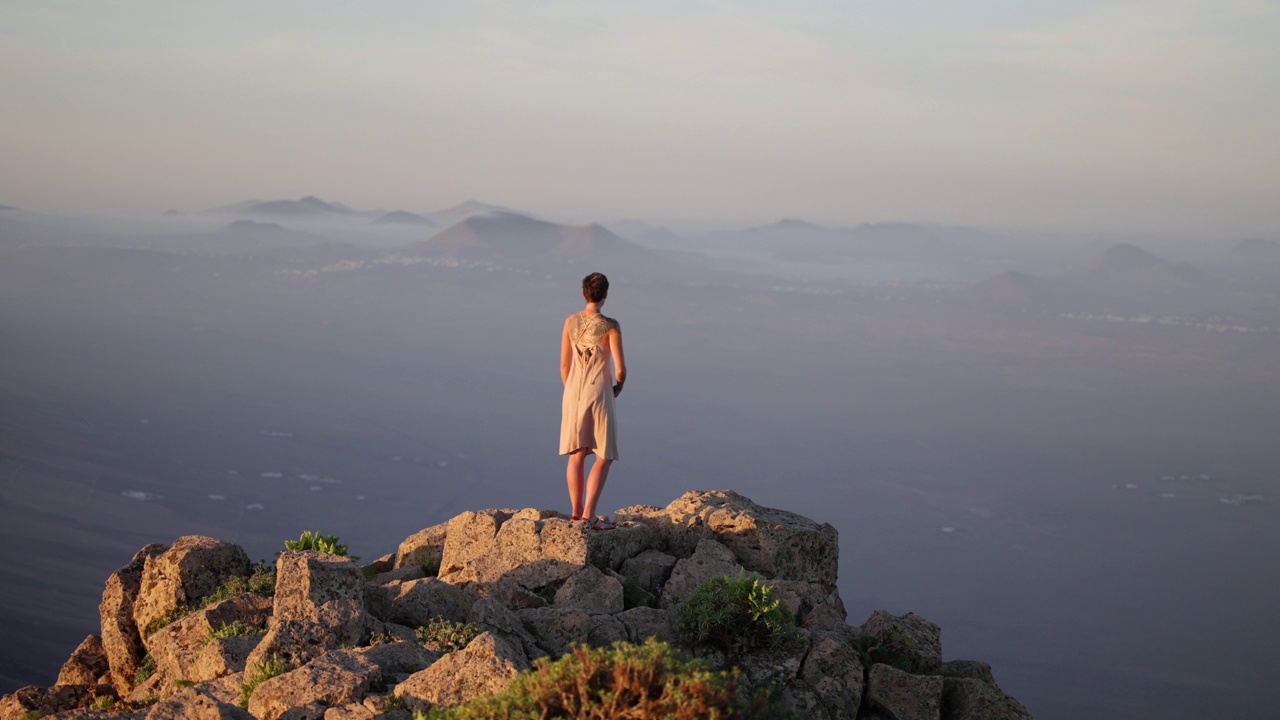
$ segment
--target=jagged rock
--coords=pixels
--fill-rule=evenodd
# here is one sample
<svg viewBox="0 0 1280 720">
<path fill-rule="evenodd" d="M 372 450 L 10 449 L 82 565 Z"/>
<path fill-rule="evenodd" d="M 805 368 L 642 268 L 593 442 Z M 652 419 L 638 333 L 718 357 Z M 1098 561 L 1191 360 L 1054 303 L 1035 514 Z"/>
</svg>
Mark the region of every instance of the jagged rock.
<svg viewBox="0 0 1280 720">
<path fill-rule="evenodd" d="M 463 591 L 449 583 L 431 577 L 401 582 L 395 582 L 381 588 L 383 620 L 411 627 L 426 626 L 434 619 L 441 618 L 454 622 L 465 620 L 471 603 Z"/>
<path fill-rule="evenodd" d="M 248 634 L 236 637 L 211 639 L 192 660 L 188 676 L 193 681 L 201 682 L 242 672 L 246 667 L 249 656 L 262 639 L 262 635 Z"/>
<path fill-rule="evenodd" d="M 624 611 L 614 616 L 623 625 L 626 632 L 626 640 L 636 644 L 641 644 L 651 637 L 664 641 L 671 639 L 673 617 L 671 611 L 648 607 L 638 607 Z"/>
<path fill-rule="evenodd" d="M 50 688 L 41 688 L 33 686 L 24 687 L 0 700 L 0 720 L 23 720 L 33 712 L 48 715 L 58 712 L 72 710 L 87 704 L 90 698 L 88 685 L 58 685 Z"/>
<path fill-rule="evenodd" d="M 265 628 L 272 605 L 272 600 L 252 593 L 246 593 L 209 606 L 154 632 L 147 640 L 157 673 L 165 677 L 167 689 L 178 681 L 200 682 L 243 670 L 248 653 L 261 639 L 261 629 Z M 237 622 L 249 628 L 259 629 L 259 633 L 217 641 L 211 637 L 212 633 Z"/>
<path fill-rule="evenodd" d="M 583 523 L 571 522 L 558 513 L 530 509 L 514 513 L 506 510 L 488 510 L 477 513 L 463 513 L 449 522 L 439 579 L 452 583 L 470 582 L 493 583 L 500 581 L 513 582 L 526 589 L 534 589 L 560 582 L 588 563 L 604 570 L 618 568 L 625 560 L 649 547 L 653 540 L 652 530 L 637 524 L 624 524 L 609 532 L 592 531 Z"/>
<path fill-rule="evenodd" d="M 377 586 L 384 586 L 399 582 L 405 582 L 420 579 L 428 576 L 420 565 L 412 565 L 406 567 L 390 570 L 376 574 L 368 583 Z M 363 567 L 361 572 L 368 576 L 368 574 Z"/>
<path fill-rule="evenodd" d="M 138 551 L 129 563 L 112 574 L 106 582 L 99 608 L 102 645 L 108 661 L 113 687 L 123 696 L 134 687 L 136 675 L 146 652 L 139 629 L 134 619 L 134 604 L 141 586 L 141 581 L 146 559 L 165 551 L 165 546 L 158 544 L 150 544 Z"/>
<path fill-rule="evenodd" d="M 238 556 L 220 566 L 215 549 L 233 547 L 205 537 L 180 538 L 171 549 L 150 545 L 109 579 L 101 607 L 103 641 L 87 638 L 65 664 L 60 685 L 50 689 L 26 688 L 0 700 L 0 720 L 59 708 L 62 720 L 94 720 L 87 706 L 94 697 L 121 695 L 126 703 L 160 703 L 112 716 L 122 720 L 248 718 L 236 705 L 249 668 L 275 655 L 297 668 L 257 686 L 250 707 L 261 720 L 411 720 L 410 711 L 389 705 L 389 697 L 415 708 L 454 704 L 505 688 L 531 658 L 564 655 L 575 642 L 604 647 L 615 641 L 670 637 L 676 608 L 702 581 L 751 569 L 769 585 L 799 623 L 782 645 L 728 657 L 720 650 L 700 648 L 694 653 L 716 667 L 739 666 L 744 690 L 770 688 L 780 706 L 798 717 L 832 720 L 1028 720 L 1025 708 L 999 690 L 987 664 L 967 661 L 941 662 L 940 629 L 920 616 L 875 612 L 861 628 L 849 627 L 834 579 L 834 533 L 802 517 L 759 506 L 731 492 L 687 494 L 664 509 L 643 507 L 620 511 L 617 530 L 597 533 L 554 512 L 527 509 L 469 512 L 406 540 L 399 551 L 360 569 L 350 559 L 313 552 L 287 552 L 279 559 L 275 601 L 246 594 L 192 613 L 149 636 L 156 673 L 132 688 L 144 645 L 137 625 L 160 608 L 194 604 L 234 572 L 248 573 Z M 418 644 L 414 628 L 438 617 L 478 624 L 485 632 L 461 651 L 442 656 Z M 267 635 L 209 639 L 209 630 L 235 622 L 268 628 Z M 443 577 L 426 578 L 421 563 L 439 550 Z"/>
<path fill-rule="evenodd" d="M 362 658 L 376 666 L 379 672 L 381 684 L 398 683 L 411 675 L 428 667 L 439 659 L 440 655 L 419 644 L 415 639 L 381 644 L 350 651 L 353 655 Z"/>
<path fill-rule="evenodd" d="M 999 688 L 990 665 L 984 662 L 969 660 L 954 660 L 945 662 L 940 665 L 938 673 L 946 677 L 971 678 L 983 681 L 998 690 Z"/>
<path fill-rule="evenodd" d="M 77 647 L 60 670 L 56 685 L 80 685 L 95 686 L 103 675 L 109 672 L 109 667 L 100 636 L 90 634 Z"/>
<path fill-rule="evenodd" d="M 437 568 L 441 567 L 449 523 L 442 523 L 437 525 L 421 530 L 402 541 L 395 556 L 394 565 L 396 569 L 414 566 L 422 567 L 424 562 L 430 560 Z"/>
<path fill-rule="evenodd" d="M 299 668 L 264 681 L 255 688 L 249 699 L 249 712 L 260 720 L 276 720 L 293 708 L 306 707 L 308 715 L 320 706 L 320 716 L 328 707 L 344 705 L 359 701 L 382 676 L 378 666 L 356 652 L 344 650 L 330 652 Z"/>
<path fill-rule="evenodd" d="M 825 583 L 779 580 L 769 582 L 774 593 L 790 610 L 798 625 L 812 629 L 838 629 L 847 627 L 847 614 L 837 588 Z"/>
<path fill-rule="evenodd" d="M 713 539 L 704 539 L 699 541 L 695 550 L 690 556 L 677 562 L 662 590 L 660 606 L 667 609 L 674 609 L 702 583 L 714 577 L 725 576 L 736 577 L 743 571 L 743 567 L 735 562 L 735 556 L 728 548 Z"/>
<path fill-rule="evenodd" d="M 519 672 L 529 667 L 529 662 L 520 648 L 492 633 L 486 632 L 474 639 L 464 649 L 448 654 L 428 668 L 413 675 L 395 687 L 395 695 L 401 698 L 409 709 L 425 709 L 433 705 L 451 706 L 485 695 L 497 693 L 506 689 Z"/>
<path fill-rule="evenodd" d="M 345 645 L 363 645 L 369 636 L 373 620 L 365 611 L 364 600 L 365 582 L 356 564 L 349 558 L 312 551 L 287 551 L 278 559 L 274 612 L 263 640 L 249 657 L 247 667 L 251 668 L 275 655 L 295 665 L 301 665 L 330 649 Z"/>
<path fill-rule="evenodd" d="M 817 696 L 809 685 L 798 679 L 793 679 L 778 687 L 770 689 L 777 691 L 779 705 L 788 712 L 790 717 L 818 720 L 828 720 L 829 715 Z"/>
<path fill-rule="evenodd" d="M 376 717 L 374 712 L 363 705 L 359 703 L 354 703 L 339 707 L 335 707 L 327 709 L 323 717 L 324 720 L 372 720 Z"/>
<path fill-rule="evenodd" d="M 688 556 L 703 539 L 713 538 L 729 548 L 744 567 L 770 578 L 836 584 L 838 568 L 838 536 L 834 527 L 826 523 L 820 524 L 795 513 L 761 506 L 732 491 L 690 491 L 661 510 L 650 506 L 637 506 L 618 511 L 616 517 L 621 520 L 634 520 L 651 526 L 670 552 L 679 556 Z"/>
<path fill-rule="evenodd" d="M 524 624 L 515 612 L 504 604 L 492 598 L 485 598 L 474 603 L 469 613 L 467 622 L 477 625 L 513 643 L 518 643 L 530 660 L 547 655 L 547 651 L 539 645 L 536 638 L 526 629 Z"/>
<path fill-rule="evenodd" d="M 620 621 L 610 615 L 590 615 L 576 608 L 550 608 L 521 610 L 517 614 L 524 627 L 534 636 L 538 645 L 553 657 L 558 657 L 569 651 L 571 644 L 584 643 L 595 646 L 604 646 L 627 638 L 627 630 Z"/>
<path fill-rule="evenodd" d="M 877 708 L 894 720 L 941 720 L 943 677 L 915 675 L 884 664 L 876 664 L 871 667 L 867 680 L 866 697 Z"/>
<path fill-rule="evenodd" d="M 655 595 L 660 595 L 661 591 L 678 559 L 661 551 L 649 549 L 629 558 L 622 563 L 619 570 L 620 574 L 643 589 Z"/>
<path fill-rule="evenodd" d="M 898 617 L 882 610 L 876 610 L 862 626 L 862 634 L 875 640 L 870 653 L 873 662 L 888 664 L 908 672 L 926 674 L 937 673 L 941 666 L 941 631 L 939 626 L 913 613 Z"/>
<path fill-rule="evenodd" d="M 165 615 L 183 606 L 191 605 L 214 592 L 228 577 L 249 575 L 251 562 L 241 547 L 212 538 L 201 536 L 184 536 L 176 540 L 170 548 L 159 554 L 146 557 L 141 583 L 133 610 L 133 618 L 137 626 L 143 633 L 143 642 L 147 642 L 146 636 Z"/>
<path fill-rule="evenodd" d="M 853 633 L 818 630 L 813 632 L 809 651 L 799 672 L 799 677 L 813 692 L 818 701 L 832 720 L 853 720 L 861 703 L 864 687 L 864 668 L 852 643 Z"/>
<path fill-rule="evenodd" d="M 145 716 L 145 720 L 253 720 L 253 715 L 234 704 L 220 701 L 192 690 L 188 689 L 151 707 Z"/>
<path fill-rule="evenodd" d="M 392 571 L 396 568 L 396 553 L 389 553 L 378 558 L 371 562 L 360 567 L 362 574 L 366 577 L 371 577 Z"/>
<path fill-rule="evenodd" d="M 945 720 L 1031 720 L 1031 716 L 1023 705 L 1013 698 L 1000 691 L 995 685 L 976 678 L 959 678 L 945 677 L 943 681 L 943 693 L 942 702 Z"/>
<path fill-rule="evenodd" d="M 554 606 L 559 607 L 573 607 L 589 614 L 615 614 L 624 610 L 623 584 L 614 577 L 607 576 L 596 567 L 588 565 L 569 577 L 555 594 Z"/>
</svg>

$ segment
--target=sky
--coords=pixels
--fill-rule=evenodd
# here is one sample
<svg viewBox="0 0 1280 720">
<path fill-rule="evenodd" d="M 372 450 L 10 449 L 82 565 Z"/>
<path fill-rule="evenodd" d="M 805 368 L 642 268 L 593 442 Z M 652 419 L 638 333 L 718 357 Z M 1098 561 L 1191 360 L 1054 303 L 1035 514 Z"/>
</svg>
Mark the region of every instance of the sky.
<svg viewBox="0 0 1280 720">
<path fill-rule="evenodd" d="M 0 0 L 0 204 L 44 211 L 194 211 L 245 200 L 318 196 L 357 207 L 432 211 L 472 198 L 562 218 L 752 222 L 792 216 L 832 224 L 872 221 L 926 221 L 983 227 L 1214 240 L 1280 234 L 1280 0 L 1076 0 L 1069 2 L 868 0 L 759 2 L 548 0 L 539 2 L 129 1 Z"/>
</svg>

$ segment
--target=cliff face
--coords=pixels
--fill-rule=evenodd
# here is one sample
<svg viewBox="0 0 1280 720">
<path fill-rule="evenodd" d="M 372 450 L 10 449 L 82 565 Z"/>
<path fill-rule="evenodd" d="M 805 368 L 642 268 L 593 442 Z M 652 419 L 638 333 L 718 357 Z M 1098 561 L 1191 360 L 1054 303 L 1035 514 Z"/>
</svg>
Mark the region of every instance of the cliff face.
<svg viewBox="0 0 1280 720">
<path fill-rule="evenodd" d="M 276 564 L 272 598 L 269 575 L 254 573 L 242 548 L 210 538 L 187 536 L 166 547 L 150 544 L 108 579 L 100 608 L 102 631 L 77 647 L 52 688 L 26 687 L 0 700 L 0 720 L 52 715 L 56 717 L 319 719 L 409 718 L 412 710 L 448 706 L 503 690 L 538 657 L 561 657 L 575 644 L 643 643 L 647 638 L 674 639 L 676 609 L 705 580 L 747 572 L 761 575 L 796 623 L 779 643 L 726 656 L 724 649 L 697 647 L 693 652 L 717 667 L 739 666 L 747 687 L 766 687 L 797 717 L 830 719 L 957 720 L 1030 718 L 1025 708 L 998 688 L 988 665 L 971 661 L 943 662 L 939 627 L 920 617 L 876 611 L 862 626 L 850 626 L 836 586 L 838 543 L 836 529 L 789 512 L 762 507 L 733 492 L 690 492 L 663 508 L 639 506 L 618 510 L 616 530 L 594 531 L 557 513 L 532 509 L 468 512 L 407 538 L 396 552 L 361 568 L 352 559 L 313 551 L 285 551 Z"/>
</svg>

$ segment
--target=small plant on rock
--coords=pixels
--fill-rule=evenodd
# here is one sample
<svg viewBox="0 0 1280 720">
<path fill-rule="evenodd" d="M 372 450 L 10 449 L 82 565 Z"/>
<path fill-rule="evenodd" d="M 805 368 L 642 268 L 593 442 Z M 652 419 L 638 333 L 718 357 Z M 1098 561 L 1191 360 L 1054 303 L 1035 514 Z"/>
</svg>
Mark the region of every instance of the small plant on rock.
<svg viewBox="0 0 1280 720">
<path fill-rule="evenodd" d="M 102 712 L 110 710 L 116 704 L 116 698 L 109 695 L 104 695 L 97 697 L 89 707 L 90 710 L 98 712 Z"/>
<path fill-rule="evenodd" d="M 699 585 L 679 606 L 673 629 L 676 637 L 688 647 L 707 646 L 719 649 L 733 657 L 753 649 L 776 647 L 784 641 L 794 620 L 785 605 L 773 595 L 772 589 L 757 576 L 743 571 L 735 579 L 728 576 L 712 578 Z"/>
<path fill-rule="evenodd" d="M 265 681 L 295 669 L 292 665 L 282 660 L 277 655 L 270 655 L 264 663 L 256 663 L 251 673 L 246 671 L 246 680 L 241 686 L 241 696 L 239 702 L 240 707 L 247 710 L 251 695 L 258 685 Z"/>
<path fill-rule="evenodd" d="M 465 648 L 470 642 L 483 633 L 484 629 L 477 625 L 469 623 L 457 623 L 438 618 L 430 622 L 428 626 L 418 628 L 417 633 L 418 642 L 429 649 L 445 654 Z"/>
<path fill-rule="evenodd" d="M 437 577 L 440 569 L 440 560 L 430 556 L 424 558 L 421 564 L 426 577 Z"/>
<path fill-rule="evenodd" d="M 237 620 L 229 624 L 224 624 L 215 630 L 211 628 L 205 642 L 217 639 L 225 639 L 247 635 L 264 635 L 266 631 L 264 629 L 251 626 L 244 624 L 241 620 Z"/>
<path fill-rule="evenodd" d="M 135 675 L 135 685 L 139 685 L 150 679 L 155 672 L 155 661 L 151 654 L 147 653 L 144 657 L 140 666 Z"/>
<path fill-rule="evenodd" d="M 762 698 L 748 699 L 738 691 L 738 672 L 712 671 L 704 662 L 692 659 L 665 643 L 650 638 L 643 646 L 617 642 L 610 648 L 593 648 L 582 644 L 552 663 L 547 657 L 535 661 L 533 668 L 518 675 L 506 691 L 449 708 L 434 707 L 428 712 L 415 711 L 414 720 L 480 720 L 554 718 L 614 718 L 625 719 L 672 718 L 687 720 L 706 718 L 754 718 L 773 717 L 773 708 Z"/>
<path fill-rule="evenodd" d="M 277 556 L 286 551 L 307 550 L 342 556 L 348 556 L 348 549 L 346 545 L 339 543 L 337 535 L 323 535 L 318 532 L 303 531 L 298 540 L 285 540 L 285 551 L 278 551 Z M 357 557 L 351 558 L 358 561 Z"/>
</svg>

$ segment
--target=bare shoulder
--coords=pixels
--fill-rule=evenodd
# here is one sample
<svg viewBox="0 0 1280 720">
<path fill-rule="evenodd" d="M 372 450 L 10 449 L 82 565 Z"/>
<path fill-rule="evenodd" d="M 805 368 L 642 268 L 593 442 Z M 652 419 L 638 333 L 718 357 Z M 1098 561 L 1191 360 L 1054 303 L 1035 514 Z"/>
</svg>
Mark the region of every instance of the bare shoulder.
<svg viewBox="0 0 1280 720">
<path fill-rule="evenodd" d="M 616 319 L 602 315 L 601 318 L 606 323 L 608 330 L 620 330 L 620 324 Z"/>
</svg>

